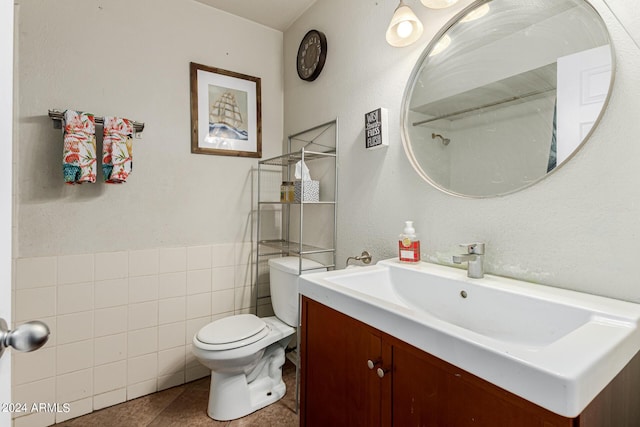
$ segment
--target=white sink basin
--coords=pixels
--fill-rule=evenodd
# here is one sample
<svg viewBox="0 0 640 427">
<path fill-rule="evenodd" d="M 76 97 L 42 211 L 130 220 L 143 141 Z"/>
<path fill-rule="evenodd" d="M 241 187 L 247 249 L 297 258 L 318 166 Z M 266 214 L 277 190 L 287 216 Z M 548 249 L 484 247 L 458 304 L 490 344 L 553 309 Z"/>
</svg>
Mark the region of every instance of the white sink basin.
<svg viewBox="0 0 640 427">
<path fill-rule="evenodd" d="M 481 279 L 468 279 L 465 270 L 425 263 L 410 265 L 388 259 L 374 266 L 301 275 L 300 293 L 360 320 L 547 409 L 567 417 L 576 417 L 640 349 L 640 305 L 591 295 L 488 275 Z"/>
<path fill-rule="evenodd" d="M 539 295 L 523 294 L 519 288 L 514 289 L 492 286 L 485 280 L 460 281 L 460 271 L 456 270 L 436 272 L 424 269 L 394 268 L 392 263 L 391 268 L 377 269 L 356 274 L 345 274 L 326 278 L 327 281 L 378 298 L 392 298 L 395 302 L 446 322 L 494 339 L 520 344 L 534 348 L 549 344 L 588 322 L 593 314 L 590 310 L 575 306 L 559 303 Z"/>
</svg>

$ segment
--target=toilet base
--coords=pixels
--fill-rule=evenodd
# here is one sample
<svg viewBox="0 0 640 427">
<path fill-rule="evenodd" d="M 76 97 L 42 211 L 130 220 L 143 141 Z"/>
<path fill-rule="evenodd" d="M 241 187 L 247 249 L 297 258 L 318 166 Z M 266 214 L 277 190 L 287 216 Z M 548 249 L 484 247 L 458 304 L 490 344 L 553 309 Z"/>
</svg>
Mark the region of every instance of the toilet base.
<svg viewBox="0 0 640 427">
<path fill-rule="evenodd" d="M 286 392 L 286 387 L 282 379 L 282 367 L 285 362 L 285 351 L 281 342 L 277 342 L 266 348 L 262 358 L 249 374 L 228 374 L 212 371 L 208 409 L 207 413 L 213 420 L 226 421 L 240 418 L 267 406 L 282 398 Z"/>
</svg>

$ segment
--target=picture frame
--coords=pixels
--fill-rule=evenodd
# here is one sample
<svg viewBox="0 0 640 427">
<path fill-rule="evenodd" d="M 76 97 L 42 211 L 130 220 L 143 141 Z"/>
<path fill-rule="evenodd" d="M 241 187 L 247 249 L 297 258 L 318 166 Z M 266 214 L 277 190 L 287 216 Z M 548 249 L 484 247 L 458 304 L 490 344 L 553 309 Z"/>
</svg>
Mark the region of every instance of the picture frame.
<svg viewBox="0 0 640 427">
<path fill-rule="evenodd" d="M 196 63 L 190 61 L 191 121 L 191 153 L 202 154 L 262 158 L 261 93 L 261 78 Z"/>
</svg>

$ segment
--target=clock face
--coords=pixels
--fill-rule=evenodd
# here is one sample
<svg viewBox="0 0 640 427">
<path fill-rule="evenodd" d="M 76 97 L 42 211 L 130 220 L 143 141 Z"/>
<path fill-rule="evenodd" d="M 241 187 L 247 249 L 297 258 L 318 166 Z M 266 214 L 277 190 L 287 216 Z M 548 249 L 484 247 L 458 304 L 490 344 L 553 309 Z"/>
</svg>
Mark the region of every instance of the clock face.
<svg viewBox="0 0 640 427">
<path fill-rule="evenodd" d="M 313 81 L 318 77 L 325 63 L 327 46 L 325 35 L 317 30 L 310 30 L 304 37 L 298 49 L 297 62 L 297 70 L 300 78 L 307 81 Z"/>
</svg>

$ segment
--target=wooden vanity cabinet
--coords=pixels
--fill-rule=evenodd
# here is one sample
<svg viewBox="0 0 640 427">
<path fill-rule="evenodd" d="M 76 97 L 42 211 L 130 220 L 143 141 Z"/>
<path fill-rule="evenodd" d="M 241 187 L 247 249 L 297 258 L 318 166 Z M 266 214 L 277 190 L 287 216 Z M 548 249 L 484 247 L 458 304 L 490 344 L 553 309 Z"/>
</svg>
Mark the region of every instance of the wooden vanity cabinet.
<svg viewBox="0 0 640 427">
<path fill-rule="evenodd" d="M 396 426 L 400 427 L 419 426 L 454 427 L 474 426 L 501 427 L 505 426 L 524 427 L 530 426 L 543 427 L 561 426 L 574 427 L 592 426 L 596 427 L 632 425 L 635 415 L 625 415 L 625 424 L 610 424 L 613 409 L 590 405 L 585 412 L 589 412 L 591 418 L 582 416 L 583 420 L 562 417 L 363 323 L 303 296 L 302 306 L 300 426 L 346 426 Z M 630 383 L 621 387 L 628 392 L 637 392 L 638 388 L 629 388 Z M 638 356 L 633 374 L 637 380 Z M 610 403 L 620 401 L 609 396 Z M 368 365 L 368 360 L 375 365 L 371 370 Z"/>
<path fill-rule="evenodd" d="M 304 320 L 301 341 L 301 387 L 300 391 L 301 411 L 301 425 L 316 426 L 371 426 L 382 425 L 381 403 L 383 383 L 367 366 L 368 358 L 381 359 L 382 343 L 381 336 L 373 329 L 342 314 L 313 301 L 305 299 L 303 311 Z"/>
<path fill-rule="evenodd" d="M 391 344 L 393 357 L 392 396 L 392 419 L 389 425 L 400 426 L 510 426 L 518 427 L 535 426 L 541 427 L 562 426 L 573 426 L 572 420 L 560 416 L 531 403 L 409 345 L 396 340 Z"/>
</svg>

